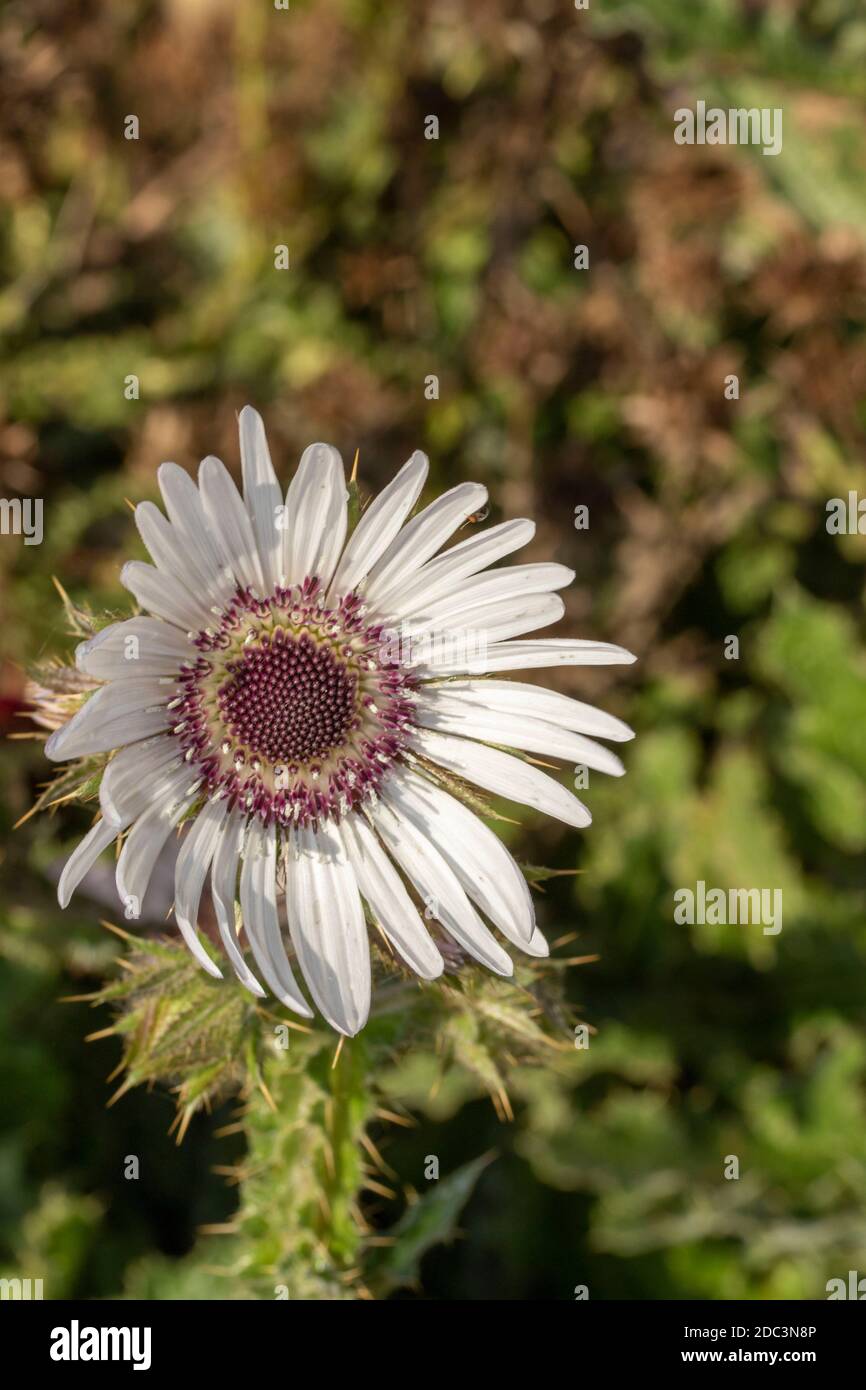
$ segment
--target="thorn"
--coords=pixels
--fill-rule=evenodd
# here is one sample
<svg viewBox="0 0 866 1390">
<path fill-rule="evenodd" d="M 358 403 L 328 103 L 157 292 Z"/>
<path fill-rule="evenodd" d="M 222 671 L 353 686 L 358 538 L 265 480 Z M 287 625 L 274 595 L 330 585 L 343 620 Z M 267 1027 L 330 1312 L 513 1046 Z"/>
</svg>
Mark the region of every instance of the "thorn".
<svg viewBox="0 0 866 1390">
<path fill-rule="evenodd" d="M 258 1086 L 266 1102 L 272 1113 L 277 1114 L 278 1110 L 273 1098 L 263 1078 L 258 1077 Z"/>
<path fill-rule="evenodd" d="M 194 1113 L 194 1109 L 190 1106 L 183 1111 L 178 1128 L 175 1142 L 179 1146 L 183 1141 Z M 168 1132 L 171 1133 L 171 1128 Z"/>
<path fill-rule="evenodd" d="M 12 830 L 16 830 L 32 817 L 37 811 L 38 807 L 34 804 L 31 808 L 14 823 Z M 14 738 L 18 736 L 12 734 L 10 737 Z"/>
<path fill-rule="evenodd" d="M 360 449 L 356 448 L 350 480 L 351 484 L 357 482 L 357 473 Z"/>
<path fill-rule="evenodd" d="M 388 955 L 395 959 L 395 954 L 390 942 L 384 932 L 378 921 L 374 921 L 374 925 L 381 938 L 382 944 L 382 949 L 386 951 Z"/>
<path fill-rule="evenodd" d="M 334 1070 L 339 1060 L 343 1046 L 345 1042 L 345 1036 L 341 1035 L 339 1042 L 336 1049 L 334 1057 L 331 1064 L 331 1070 Z"/>
<path fill-rule="evenodd" d="M 80 792 L 80 787 L 75 789 L 45 804 L 45 809 L 50 809 L 63 803 L 74 799 L 78 797 Z"/>
<path fill-rule="evenodd" d="M 133 941 L 138 940 L 134 936 L 116 925 L 106 920 L 100 919 L 98 924 L 105 929 L 115 934 L 124 940 Z"/>
<path fill-rule="evenodd" d="M 352 1200 L 349 1204 L 349 1209 L 353 1219 L 358 1228 L 365 1236 L 371 1232 L 372 1228 L 366 1220 L 356 1201 Z"/>
<path fill-rule="evenodd" d="M 390 1200 L 396 1200 L 397 1195 L 394 1191 L 379 1183 L 375 1180 L 368 1177 L 365 1183 L 365 1187 L 378 1194 Z"/>
<path fill-rule="evenodd" d="M 381 1108 L 377 1108 L 374 1112 L 375 1117 L 385 1120 L 387 1122 L 410 1128 L 417 1127 L 418 1122 L 411 1117 L 403 1116 L 395 1112 Z"/>
<path fill-rule="evenodd" d="M 508 1112 L 510 1108 L 507 1100 L 507 1096 L 503 1098 L 503 1088 L 500 1086 L 494 1090 L 490 1090 L 489 1094 L 498 1122 L 504 1125 L 508 1120 Z"/>
<path fill-rule="evenodd" d="M 555 772 L 561 771 L 560 765 L 534 757 L 524 753 L 524 758 L 526 762 L 536 766 L 549 769 Z"/>
<path fill-rule="evenodd" d="M 312 1027 L 282 1016 L 264 1007 L 260 1007 L 258 1011 L 261 1016 L 268 1020 L 286 1027 L 291 1030 L 297 1031 L 308 1035 L 314 1031 Z"/>
<path fill-rule="evenodd" d="M 221 1127 L 214 1132 L 214 1137 L 219 1138 L 228 1137 L 235 1134 L 244 1132 L 245 1126 L 242 1121 L 237 1121 Z"/>
<path fill-rule="evenodd" d="M 133 1082 L 128 1078 L 113 1094 L 106 1103 L 106 1108 L 110 1108 L 128 1091 L 133 1087 Z"/>
<path fill-rule="evenodd" d="M 210 1171 L 216 1175 L 224 1177 L 228 1180 L 230 1184 L 237 1185 L 244 1181 L 246 1174 L 245 1170 L 240 1165 L 220 1165 L 211 1165 Z"/>
<path fill-rule="evenodd" d="M 111 1026 L 91 1033 L 84 1037 L 84 1042 L 91 1042 L 115 1035 L 115 1028 Z"/>
<path fill-rule="evenodd" d="M 381 1172 L 390 1178 L 395 1181 L 399 1181 L 399 1175 L 387 1163 L 368 1135 L 362 1132 L 361 1137 L 361 1142 Z"/>
<path fill-rule="evenodd" d="M 504 1086 L 499 1086 L 496 1091 L 491 1093 L 491 1097 L 498 1119 L 502 1122 L 510 1122 L 514 1120 L 514 1115 L 507 1092 L 505 1090 Z"/>
</svg>

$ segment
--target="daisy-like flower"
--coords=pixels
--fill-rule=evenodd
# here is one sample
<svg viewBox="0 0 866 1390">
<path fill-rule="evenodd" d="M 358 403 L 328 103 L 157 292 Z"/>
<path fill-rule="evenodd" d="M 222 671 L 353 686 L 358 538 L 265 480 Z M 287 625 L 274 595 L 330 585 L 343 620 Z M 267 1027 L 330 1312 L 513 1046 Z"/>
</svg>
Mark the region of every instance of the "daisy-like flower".
<svg viewBox="0 0 866 1390">
<path fill-rule="evenodd" d="M 459 795 L 468 784 L 583 827 L 591 816 L 573 793 L 534 763 L 502 746 L 620 776 L 623 765 L 596 737 L 619 741 L 633 736 L 626 724 L 593 707 L 535 685 L 489 678 L 515 669 L 631 662 L 635 658 L 618 646 L 581 640 L 513 640 L 559 619 L 565 606 L 556 593 L 575 577 L 559 563 L 490 567 L 531 540 L 531 520 L 506 521 L 443 550 L 451 535 L 486 504 L 486 489 L 472 482 L 458 485 L 410 518 L 425 481 L 428 460 L 417 452 L 366 509 L 348 540 L 348 493 L 340 455 L 325 443 L 309 446 L 283 498 L 259 415 L 247 406 L 239 416 L 243 497 L 219 459 L 205 458 L 196 483 L 180 466 L 164 463 L 158 473 L 167 516 L 147 501 L 136 508 L 136 524 L 154 563 L 129 562 L 120 577 L 146 614 L 108 626 L 76 649 L 77 669 L 99 685 L 73 717 L 47 739 L 47 757 L 60 761 L 113 752 L 99 785 L 101 816 L 67 862 L 57 892 L 63 907 L 102 851 L 128 830 L 116 865 L 117 888 L 128 917 L 137 916 L 158 856 L 174 828 L 188 819 L 175 870 L 175 917 L 187 946 L 206 972 L 221 975 L 196 933 L 199 904 L 208 875 L 222 946 L 241 983 L 260 997 L 267 987 L 289 1010 L 312 1017 L 296 969 L 322 1014 L 338 1032 L 352 1036 L 364 1026 L 370 1008 L 371 968 L 365 909 L 395 952 L 420 978 L 435 979 L 455 949 L 507 977 L 514 965 L 492 929 L 532 957 L 548 954 L 524 875 L 496 835 Z M 255 970 L 242 952 L 241 925 Z"/>
</svg>

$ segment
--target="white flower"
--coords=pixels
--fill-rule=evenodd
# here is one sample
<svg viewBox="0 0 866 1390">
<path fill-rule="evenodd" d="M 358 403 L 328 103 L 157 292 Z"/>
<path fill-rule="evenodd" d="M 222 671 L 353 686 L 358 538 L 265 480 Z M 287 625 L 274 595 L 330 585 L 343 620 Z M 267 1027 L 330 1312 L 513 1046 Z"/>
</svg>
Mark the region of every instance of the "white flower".
<svg viewBox="0 0 866 1390">
<path fill-rule="evenodd" d="M 425 980 L 439 976 L 451 944 L 503 976 L 512 974 L 512 961 L 482 916 L 509 942 L 534 957 L 547 955 L 523 872 L 489 827 L 443 786 L 470 783 L 583 828 L 590 814 L 569 790 L 537 766 L 493 744 L 620 775 L 623 766 L 594 736 L 620 741 L 633 736 L 626 724 L 592 707 L 535 685 L 486 678 L 493 673 L 557 665 L 625 663 L 635 659 L 619 646 L 576 640 L 512 640 L 558 619 L 565 607 L 555 592 L 575 577 L 561 564 L 488 567 L 531 540 L 534 523 L 508 520 L 442 551 L 447 539 L 486 503 L 486 489 L 470 482 L 455 487 L 407 521 L 425 482 L 428 460 L 417 452 L 366 510 L 347 542 L 347 488 L 339 453 L 323 443 L 306 449 L 285 498 L 275 476 L 260 416 L 248 406 L 240 415 L 243 499 L 222 463 L 210 456 L 201 463 L 198 485 L 176 464 L 164 463 L 158 473 L 168 519 L 150 502 L 137 506 L 136 522 L 155 564 L 128 563 L 121 580 L 148 614 L 111 625 L 77 648 L 78 669 L 103 684 L 45 746 L 49 758 L 64 761 L 113 751 L 99 788 L 102 815 L 65 865 L 58 891 L 62 907 L 103 850 L 128 829 L 116 869 L 117 888 L 129 916 L 137 915 L 158 855 L 176 825 L 199 805 L 176 862 L 175 916 L 188 947 L 205 971 L 221 975 L 196 935 L 199 902 L 208 873 L 223 948 L 242 984 L 261 997 L 266 985 L 290 1010 L 313 1016 L 289 960 L 291 955 L 323 1016 L 340 1032 L 352 1036 L 364 1025 L 370 1008 L 371 972 L 364 903 L 393 950 Z M 238 945 L 241 921 L 257 972 L 253 974 Z M 284 894 L 290 950 L 282 929 L 279 898 Z"/>
</svg>

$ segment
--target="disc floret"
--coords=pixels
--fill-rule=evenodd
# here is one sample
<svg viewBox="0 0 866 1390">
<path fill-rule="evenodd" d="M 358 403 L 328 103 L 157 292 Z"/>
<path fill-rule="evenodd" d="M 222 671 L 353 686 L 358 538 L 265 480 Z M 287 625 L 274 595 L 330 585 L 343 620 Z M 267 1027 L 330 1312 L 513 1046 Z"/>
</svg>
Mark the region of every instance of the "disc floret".
<svg viewBox="0 0 866 1390">
<path fill-rule="evenodd" d="M 316 577 L 300 585 L 278 588 L 264 600 L 247 590 L 239 590 L 215 627 L 198 633 L 193 640 L 200 656 L 180 668 L 181 693 L 171 704 L 172 731 L 181 743 L 186 760 L 199 766 L 208 793 L 226 799 L 268 823 L 304 825 L 339 817 L 374 796 L 384 776 L 403 749 L 414 709 L 412 676 L 388 662 L 384 627 L 366 623 L 362 600 L 354 592 L 328 604 Z"/>
</svg>

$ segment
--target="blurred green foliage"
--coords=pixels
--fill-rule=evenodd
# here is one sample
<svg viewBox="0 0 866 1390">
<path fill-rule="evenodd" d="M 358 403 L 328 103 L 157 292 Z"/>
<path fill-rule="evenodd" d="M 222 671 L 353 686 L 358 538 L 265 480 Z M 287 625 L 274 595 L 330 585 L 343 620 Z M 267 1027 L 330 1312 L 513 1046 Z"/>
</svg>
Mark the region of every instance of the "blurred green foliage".
<svg viewBox="0 0 866 1390">
<path fill-rule="evenodd" d="M 866 17 L 850 0 L 592 0 L 587 12 L 550 0 L 423 1 L 389 8 L 362 0 L 295 0 L 290 10 L 177 0 L 56 5 L 10 0 L 0 17 L 0 73 L 6 98 L 0 147 L 0 490 L 45 499 L 44 544 L 1 537 L 5 723 L 18 732 L 23 665 L 70 649 L 50 576 L 93 605 L 126 612 L 118 565 L 139 546 L 125 500 L 154 496 L 156 465 L 169 456 L 190 467 L 212 451 L 236 468 L 235 411 L 248 399 L 262 410 L 282 474 L 313 438 L 333 440 L 372 491 L 418 446 L 430 452 L 436 487 L 474 476 L 489 485 L 492 517 L 535 515 L 540 526 L 530 557 L 573 562 L 579 573 L 560 632 L 618 641 L 640 654 L 637 668 L 555 673 L 558 687 L 611 708 L 637 728 L 625 782 L 590 782 L 594 826 L 580 837 L 530 816 L 508 838 L 527 861 L 583 872 L 542 883 L 538 915 L 559 956 L 600 957 L 567 972 L 572 1012 L 559 1023 L 564 1049 L 545 1062 L 501 1061 L 515 1120 L 498 1119 L 466 1014 L 409 1053 L 377 1064 L 382 1103 L 418 1126 L 372 1122 L 396 1196 L 364 1210 L 373 1230 L 404 1222 L 405 1242 L 376 1256 L 381 1294 L 421 1274 L 427 1296 L 446 1299 L 605 1297 L 823 1297 L 826 1279 L 866 1268 L 866 657 L 863 649 L 865 536 L 827 534 L 825 502 L 864 483 L 866 247 Z M 196 1230 L 261 1219 L 267 1188 L 235 1189 L 222 1171 L 272 1153 L 273 1129 L 232 1134 L 231 1110 L 195 1117 L 180 1149 L 166 1134 L 173 1110 L 165 1090 L 134 1091 L 105 1112 L 117 1042 L 82 1043 L 93 1016 L 58 997 L 97 989 L 116 952 L 85 896 L 59 914 L 51 880 L 87 820 L 80 811 L 32 820 L 11 834 L 46 773 L 38 743 L 3 746 L 4 889 L 0 919 L 5 1134 L 0 1144 L 0 1265 L 46 1279 L 48 1296 L 272 1297 L 255 1268 L 214 1275 L 232 1242 Z M 784 108 L 784 150 L 674 145 L 673 111 L 696 102 Z M 784 929 L 674 925 L 673 891 L 696 883 L 783 889 Z M 289 1131 L 295 1106 L 323 1104 L 331 1053 L 271 1085 Z M 401 1202 L 400 1188 L 424 1191 L 428 1155 L 439 1156 L 441 1218 Z M 273 1214 L 284 1235 L 306 1194 L 276 1187 Z M 571 1016 L 592 1024 L 589 1048 L 571 1047 Z M 431 1245 L 452 1227 L 472 1187 L 458 1243 Z M 308 1258 L 306 1296 L 330 1296 Z M 123 1179 L 126 1155 L 140 1156 L 141 1180 Z M 570 525 L 577 504 L 591 508 L 587 532 Z M 123 139 L 128 113 L 140 117 L 140 140 Z M 589 270 L 573 269 L 577 244 L 590 247 Z M 290 269 L 274 269 L 276 246 L 289 247 Z M 439 140 L 423 138 L 428 115 L 439 117 Z"/>
</svg>

